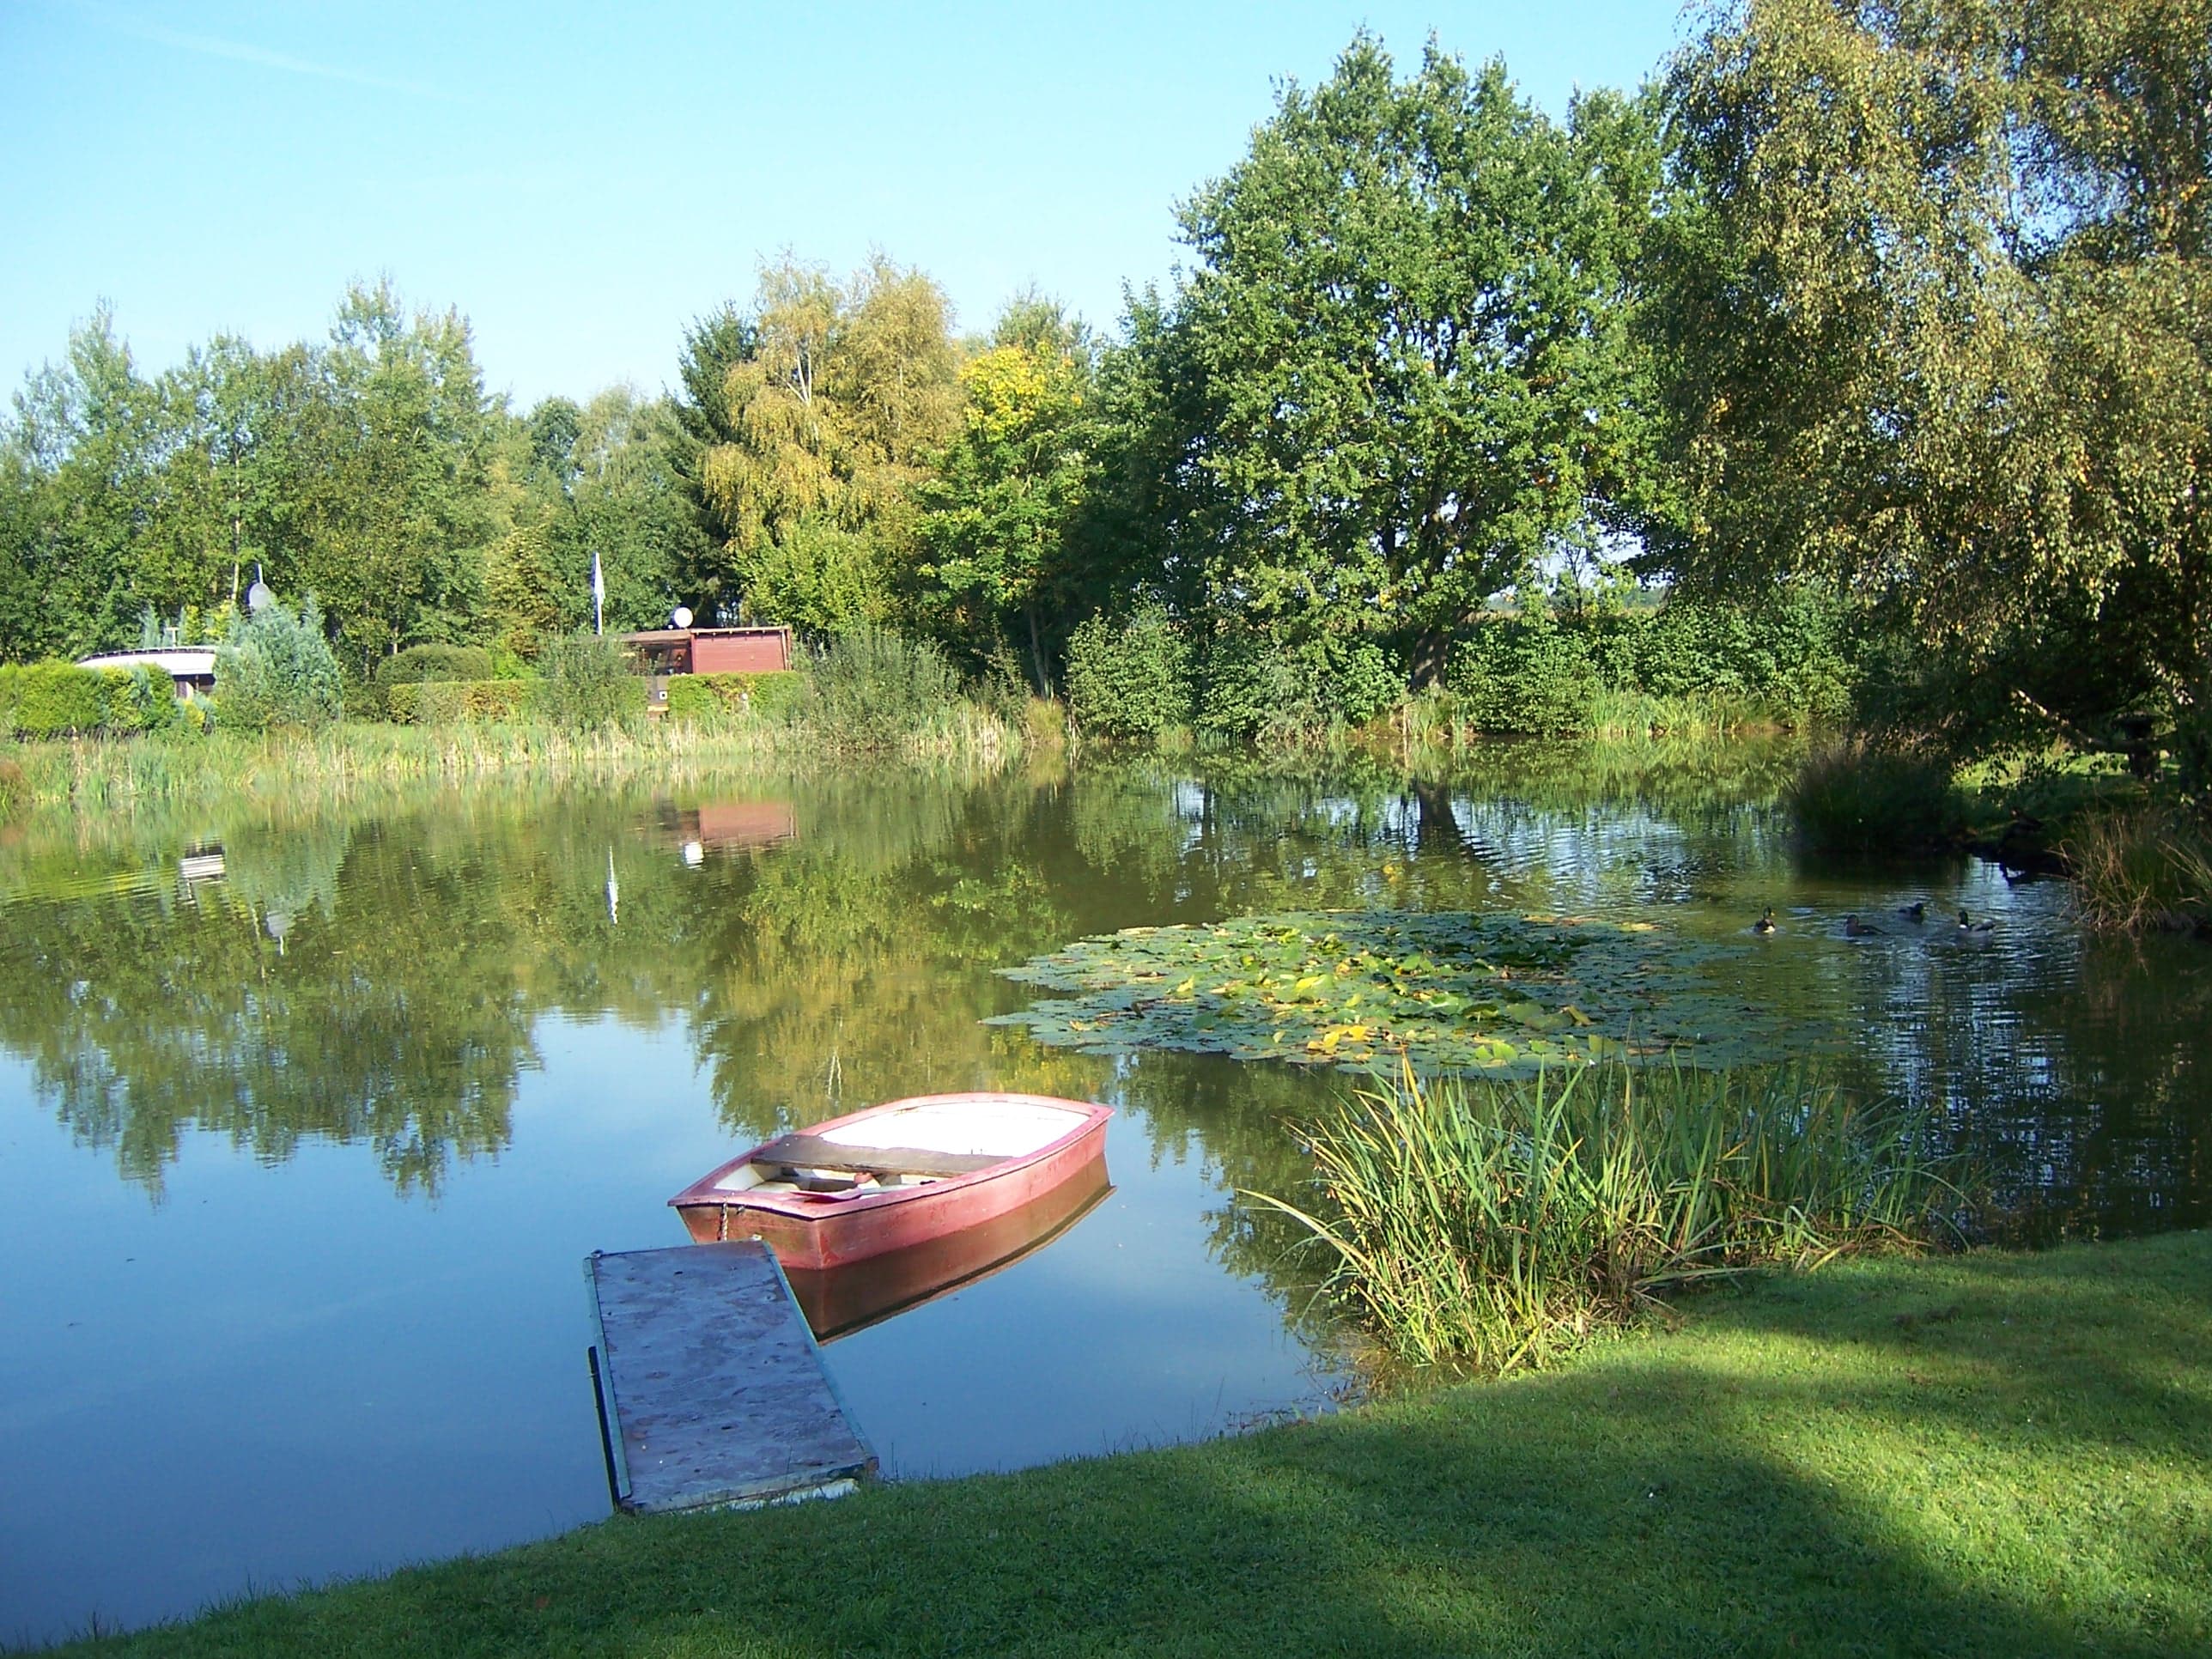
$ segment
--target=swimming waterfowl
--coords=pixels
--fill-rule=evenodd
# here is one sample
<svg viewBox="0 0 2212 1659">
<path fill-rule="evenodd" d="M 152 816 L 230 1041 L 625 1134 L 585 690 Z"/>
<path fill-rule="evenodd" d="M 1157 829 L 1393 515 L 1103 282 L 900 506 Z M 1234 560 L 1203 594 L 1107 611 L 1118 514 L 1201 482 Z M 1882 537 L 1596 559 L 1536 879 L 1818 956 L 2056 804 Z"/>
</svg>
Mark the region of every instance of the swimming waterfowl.
<svg viewBox="0 0 2212 1659">
<path fill-rule="evenodd" d="M 1986 934 L 1993 932 L 1996 924 L 1993 920 L 1972 921 L 1967 911 L 1962 908 L 1958 913 L 1957 927 L 1962 933 L 1978 934 Z"/>
<path fill-rule="evenodd" d="M 1752 925 L 1752 932 L 1762 934 L 1770 933 L 1775 930 L 1776 926 L 1773 917 L 1773 907 L 1768 906 L 1759 919 Z"/>
<path fill-rule="evenodd" d="M 1910 904 L 1899 907 L 1898 914 L 1915 923 L 1925 922 L 1926 901 L 1917 901 Z"/>
<path fill-rule="evenodd" d="M 1862 921 L 1856 914 L 1844 916 L 1844 933 L 1848 937 L 1859 938 L 1872 936 L 1876 933 L 1876 929 Z"/>
</svg>

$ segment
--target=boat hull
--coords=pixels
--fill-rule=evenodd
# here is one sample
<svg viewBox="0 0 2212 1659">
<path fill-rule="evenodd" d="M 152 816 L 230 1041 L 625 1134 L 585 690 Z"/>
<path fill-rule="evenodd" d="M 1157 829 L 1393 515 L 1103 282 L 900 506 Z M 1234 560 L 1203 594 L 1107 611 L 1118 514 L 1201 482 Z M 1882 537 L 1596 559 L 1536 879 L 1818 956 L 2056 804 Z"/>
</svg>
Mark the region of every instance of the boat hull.
<svg viewBox="0 0 2212 1659">
<path fill-rule="evenodd" d="M 671 1199 L 695 1243 L 758 1237 L 769 1244 L 787 1270 L 822 1271 L 913 1249 L 940 1237 L 963 1232 L 1023 1208 L 1084 1174 L 1103 1156 L 1105 1125 L 1111 1109 L 1096 1104 L 997 1093 L 902 1100 L 816 1125 L 805 1133 L 816 1135 L 905 1109 L 951 1102 L 1042 1102 L 1079 1115 L 1071 1130 L 1033 1152 L 1008 1158 L 988 1169 L 921 1185 L 851 1197 L 718 1188 L 718 1182 L 772 1144 L 763 1142 Z"/>
<path fill-rule="evenodd" d="M 824 1345 L 1000 1272 L 1054 1243 L 1103 1203 L 1112 1191 L 1101 1139 L 1092 1157 L 1071 1178 L 1024 1205 L 958 1231 L 933 1237 L 918 1244 L 837 1267 L 814 1270 L 794 1267 L 786 1269 L 787 1280 L 817 1341 Z"/>
</svg>

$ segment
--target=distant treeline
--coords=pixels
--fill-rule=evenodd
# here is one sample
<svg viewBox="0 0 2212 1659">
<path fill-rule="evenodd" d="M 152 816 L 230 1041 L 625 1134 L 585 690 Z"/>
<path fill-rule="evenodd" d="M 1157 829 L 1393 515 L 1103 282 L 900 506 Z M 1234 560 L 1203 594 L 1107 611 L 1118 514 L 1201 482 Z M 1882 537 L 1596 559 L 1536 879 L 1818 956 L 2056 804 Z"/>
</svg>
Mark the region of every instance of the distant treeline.
<svg viewBox="0 0 2212 1659">
<path fill-rule="evenodd" d="M 0 658 L 17 660 L 220 630 L 257 569 L 284 596 L 314 596 L 349 678 L 410 645 L 473 644 L 520 659 L 588 619 L 592 555 L 605 570 L 610 626 L 657 624 L 679 603 L 707 619 L 789 623 L 811 641 L 883 627 L 935 645 L 967 678 L 1054 696 L 1109 670 L 1108 641 L 1162 656 L 1174 705 L 1221 730 L 1290 690 L 1346 718 L 1437 684 L 1494 699 L 1504 659 L 1534 674 L 1525 616 L 1633 582 L 1698 608 L 1697 629 L 1759 632 L 1816 608 L 1853 647 L 1852 670 L 1770 675 L 1805 707 L 1874 683 L 1883 721 L 1961 750 L 2057 733 L 2090 745 L 2153 733 L 2200 777 L 2212 752 L 2212 33 L 2202 0 L 1938 0 L 1902 8 L 1838 0 L 1723 0 L 1637 94 L 1587 93 L 1556 120 L 1521 98 L 1500 63 L 1470 68 L 1434 46 L 1407 73 L 1363 33 L 1321 85 L 1286 88 L 1240 162 L 1180 206 L 1188 266 L 1168 289 L 1135 292 L 1110 335 L 1024 294 L 976 336 L 960 336 L 936 283 L 882 257 L 848 278 L 787 258 L 687 332 L 665 395 L 618 390 L 519 412 L 489 397 L 459 315 L 409 313 L 386 287 L 349 293 L 327 340 L 266 351 L 218 338 L 158 377 L 141 374 L 103 312 L 22 392 L 0 441 Z M 1606 635 L 1579 668 L 1553 653 L 1553 682 L 1661 693 Z"/>
</svg>

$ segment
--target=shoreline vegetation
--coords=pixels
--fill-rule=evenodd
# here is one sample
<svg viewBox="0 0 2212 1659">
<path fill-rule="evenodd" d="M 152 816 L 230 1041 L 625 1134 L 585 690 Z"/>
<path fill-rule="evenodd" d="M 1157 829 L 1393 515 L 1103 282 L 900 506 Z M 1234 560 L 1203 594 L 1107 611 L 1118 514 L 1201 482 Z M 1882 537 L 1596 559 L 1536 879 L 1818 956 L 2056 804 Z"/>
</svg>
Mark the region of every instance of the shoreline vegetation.
<svg viewBox="0 0 2212 1659">
<path fill-rule="evenodd" d="M 1449 1363 L 1494 1376 L 1548 1364 L 1589 1343 L 1671 1311 L 1668 1297 L 1761 1267 L 1820 1267 L 1847 1255 L 1916 1251 L 1957 1226 L 1972 1201 L 1923 1152 L 1927 1124 L 1898 1105 L 1859 1103 L 1803 1065 L 1723 1072 L 1607 1061 L 1510 1080 L 1418 1075 L 1409 1064 L 1304 1132 L 1316 1164 L 1316 1215 L 1270 1194 L 1247 1194 L 1290 1215 L 1334 1261 L 1324 1289 L 1401 1359 L 1419 1366 Z"/>
<path fill-rule="evenodd" d="M 1688 1301 L 1674 1328 L 1590 1345 L 1563 1366 L 1503 1382 L 1452 1385 L 1210 1442 L 957 1480 L 877 1485 L 842 1500 L 754 1512 L 607 1520 L 542 1542 L 297 1594 L 240 1601 L 185 1622 L 67 1646 L 70 1655 L 447 1654 L 1181 1653 L 1366 1652 L 1704 1654 L 1778 1647 L 1787 1632 L 1824 1632 L 1833 1651 L 2161 1655 L 2212 1649 L 2212 1232 L 2039 1251 L 1843 1260 L 1815 1274 L 1767 1273 Z"/>
</svg>

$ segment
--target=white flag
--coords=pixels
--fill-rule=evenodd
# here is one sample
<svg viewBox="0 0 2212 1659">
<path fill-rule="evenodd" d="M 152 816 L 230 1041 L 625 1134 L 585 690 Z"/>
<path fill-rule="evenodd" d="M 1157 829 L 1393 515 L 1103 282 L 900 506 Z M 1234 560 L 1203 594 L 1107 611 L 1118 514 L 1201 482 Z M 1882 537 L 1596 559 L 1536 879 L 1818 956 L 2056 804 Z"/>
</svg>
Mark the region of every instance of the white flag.
<svg viewBox="0 0 2212 1659">
<path fill-rule="evenodd" d="M 599 631 L 603 631 L 603 617 L 605 592 L 603 571 L 599 554 L 594 550 L 592 586 L 595 609 L 595 622 Z"/>
</svg>

